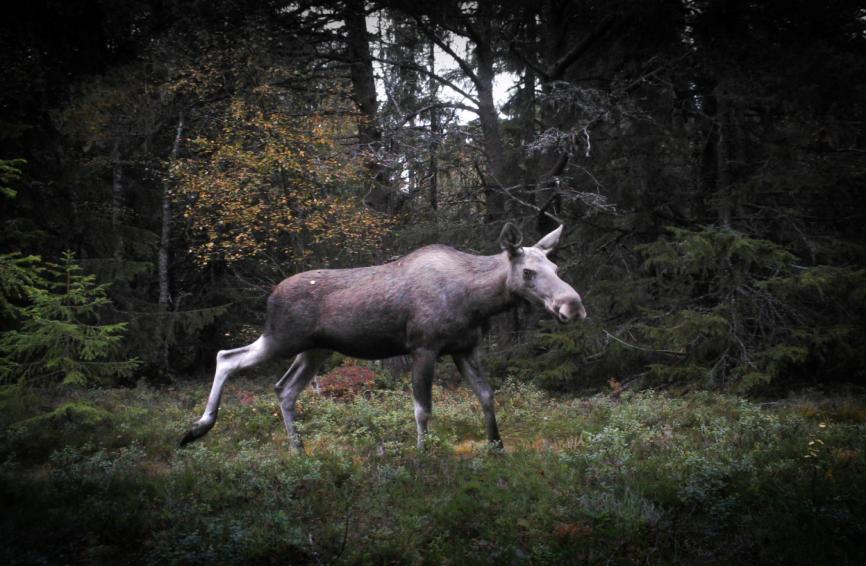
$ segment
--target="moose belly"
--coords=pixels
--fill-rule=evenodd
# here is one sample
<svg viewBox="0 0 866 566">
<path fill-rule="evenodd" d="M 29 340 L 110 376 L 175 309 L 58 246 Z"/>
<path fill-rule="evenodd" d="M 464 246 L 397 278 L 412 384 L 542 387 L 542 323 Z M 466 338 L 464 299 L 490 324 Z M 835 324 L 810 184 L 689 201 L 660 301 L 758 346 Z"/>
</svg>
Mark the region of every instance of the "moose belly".
<svg viewBox="0 0 866 566">
<path fill-rule="evenodd" d="M 386 337 L 369 336 L 365 337 L 333 335 L 327 335 L 316 339 L 317 347 L 334 350 L 348 356 L 361 359 L 382 359 L 407 354 L 408 351 L 404 344 Z"/>
<path fill-rule="evenodd" d="M 351 313 L 344 312 L 322 317 L 313 335 L 313 340 L 317 347 L 331 349 L 352 357 L 367 359 L 380 359 L 408 353 L 405 328 L 405 318 L 396 313 L 387 313 L 391 316 L 384 316 L 380 313 L 364 312 L 361 308 Z"/>
</svg>

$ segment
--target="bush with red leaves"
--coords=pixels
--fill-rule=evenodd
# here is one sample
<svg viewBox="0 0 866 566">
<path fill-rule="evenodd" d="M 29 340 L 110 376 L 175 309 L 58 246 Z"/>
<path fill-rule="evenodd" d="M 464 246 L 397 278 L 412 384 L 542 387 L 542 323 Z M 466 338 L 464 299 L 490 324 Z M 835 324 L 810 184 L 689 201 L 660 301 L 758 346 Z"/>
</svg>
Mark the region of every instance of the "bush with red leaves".
<svg viewBox="0 0 866 566">
<path fill-rule="evenodd" d="M 325 396 L 338 399 L 351 398 L 374 387 L 375 373 L 372 369 L 359 366 L 340 366 L 324 375 L 317 378 L 319 392 Z"/>
</svg>

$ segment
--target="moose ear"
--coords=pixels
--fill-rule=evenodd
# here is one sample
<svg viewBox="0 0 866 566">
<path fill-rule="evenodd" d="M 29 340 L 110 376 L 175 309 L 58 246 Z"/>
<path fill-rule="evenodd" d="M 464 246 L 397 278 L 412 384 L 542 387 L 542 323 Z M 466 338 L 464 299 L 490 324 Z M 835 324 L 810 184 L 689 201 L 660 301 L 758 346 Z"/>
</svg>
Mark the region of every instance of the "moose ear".
<svg viewBox="0 0 866 566">
<path fill-rule="evenodd" d="M 534 246 L 542 251 L 546 254 L 550 254 L 558 244 L 563 231 L 563 225 L 560 225 L 559 227 L 548 234 L 538 241 Z"/>
<path fill-rule="evenodd" d="M 519 228 L 510 223 L 506 223 L 503 227 L 499 237 L 499 242 L 502 249 L 508 252 L 509 257 L 513 258 L 521 254 L 522 250 L 520 246 L 522 242 L 523 238 L 522 234 Z"/>
</svg>

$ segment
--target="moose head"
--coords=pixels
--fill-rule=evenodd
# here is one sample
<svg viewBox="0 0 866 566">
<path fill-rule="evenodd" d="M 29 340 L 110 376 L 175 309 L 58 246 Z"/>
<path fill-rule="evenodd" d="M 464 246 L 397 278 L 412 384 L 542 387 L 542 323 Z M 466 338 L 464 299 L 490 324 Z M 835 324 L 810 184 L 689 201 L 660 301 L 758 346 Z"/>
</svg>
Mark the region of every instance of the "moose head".
<svg viewBox="0 0 866 566">
<path fill-rule="evenodd" d="M 559 278 L 557 266 L 548 257 L 558 244 L 563 231 L 562 225 L 542 238 L 532 247 L 521 247 L 522 235 L 519 229 L 510 223 L 505 223 L 499 238 L 501 248 L 508 254 L 509 267 L 506 283 L 507 289 L 512 293 L 534 304 L 542 306 L 560 322 L 568 322 L 577 318 L 585 319 L 587 315 L 579 294 L 568 284 Z"/>
</svg>

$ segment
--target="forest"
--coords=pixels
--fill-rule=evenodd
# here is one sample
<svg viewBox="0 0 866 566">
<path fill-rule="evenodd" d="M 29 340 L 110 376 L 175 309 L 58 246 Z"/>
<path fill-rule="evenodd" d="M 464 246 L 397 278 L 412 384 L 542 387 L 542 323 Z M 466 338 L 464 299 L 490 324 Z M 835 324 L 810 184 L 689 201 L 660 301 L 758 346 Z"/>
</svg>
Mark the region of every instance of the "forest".
<svg viewBox="0 0 866 566">
<path fill-rule="evenodd" d="M 858 0 L 498 0 L 411 2 L 403 0 L 34 0 L 6 8 L 0 24 L 0 414 L 0 561 L 7 563 L 490 563 L 862 563 L 866 558 L 866 73 L 866 7 Z M 483 362 L 496 394 L 504 451 L 485 443 L 482 410 L 450 360 L 438 365 L 429 447 L 417 452 L 407 359 L 365 361 L 334 354 L 297 406 L 307 452 L 292 453 L 272 387 L 289 364 L 268 363 L 228 382 L 219 423 L 207 438 L 183 450 L 176 445 L 207 399 L 218 351 L 251 343 L 262 331 L 267 296 L 281 279 L 306 270 L 383 264 L 434 242 L 483 256 L 500 253 L 499 233 L 508 222 L 522 229 L 528 245 L 562 224 L 565 232 L 554 255 L 560 277 L 580 293 L 589 317 L 567 326 L 528 304 L 491 319 L 483 340 Z"/>
</svg>

